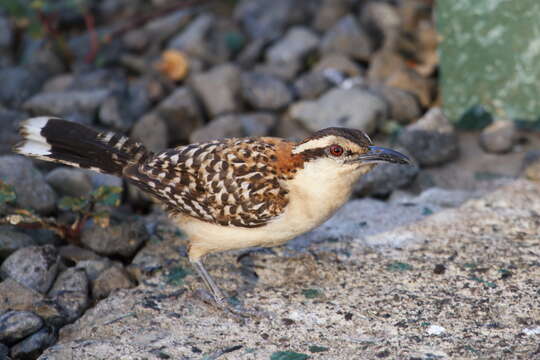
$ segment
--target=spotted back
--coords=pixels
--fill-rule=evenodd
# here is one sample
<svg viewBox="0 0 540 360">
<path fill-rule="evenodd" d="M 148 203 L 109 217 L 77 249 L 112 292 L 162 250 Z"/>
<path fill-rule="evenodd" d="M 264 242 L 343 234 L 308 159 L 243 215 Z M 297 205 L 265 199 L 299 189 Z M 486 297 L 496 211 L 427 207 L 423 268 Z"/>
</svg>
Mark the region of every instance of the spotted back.
<svg viewBox="0 0 540 360">
<path fill-rule="evenodd" d="M 283 186 L 283 181 L 286 177 L 282 170 L 277 153 L 280 147 L 276 139 L 248 139 L 230 139 L 187 145 L 159 153 L 140 164 L 127 169 L 124 175 L 130 180 L 162 201 L 171 213 L 184 214 L 205 221 L 222 225 L 230 225 L 242 227 L 256 227 L 261 226 L 282 213 L 288 202 L 287 190 Z"/>
</svg>

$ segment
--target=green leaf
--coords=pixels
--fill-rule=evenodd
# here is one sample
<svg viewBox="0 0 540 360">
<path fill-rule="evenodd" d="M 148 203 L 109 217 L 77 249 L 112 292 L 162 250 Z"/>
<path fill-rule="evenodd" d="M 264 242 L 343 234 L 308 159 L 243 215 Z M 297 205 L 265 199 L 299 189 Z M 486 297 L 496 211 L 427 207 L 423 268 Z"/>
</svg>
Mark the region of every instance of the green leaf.
<svg viewBox="0 0 540 360">
<path fill-rule="evenodd" d="M 13 202 L 16 200 L 16 193 L 15 195 L 14 187 L 1 181 L 0 182 L 0 205 Z"/>
<path fill-rule="evenodd" d="M 316 353 L 325 352 L 329 350 L 329 348 L 321 346 L 316 345 L 312 345 L 309 347 L 309 351 L 312 353 Z"/>
<path fill-rule="evenodd" d="M 71 197 L 68 196 L 61 198 L 58 204 L 58 206 L 61 210 L 79 212 L 86 208 L 89 204 L 89 200 L 85 198 L 81 197 Z"/>
<path fill-rule="evenodd" d="M 321 291 L 316 289 L 305 289 L 301 291 L 303 292 L 302 293 L 306 298 L 311 299 L 318 297 L 322 295 Z"/>
<path fill-rule="evenodd" d="M 271 355 L 270 360 L 305 360 L 309 358 L 309 356 L 305 354 L 287 351 L 281 351 L 279 352 L 275 352 Z"/>
<path fill-rule="evenodd" d="M 387 270 L 397 272 L 402 272 L 406 271 L 411 270 L 413 269 L 412 265 L 406 263 L 398 262 L 394 262 L 387 265 Z"/>
<path fill-rule="evenodd" d="M 92 198 L 95 203 L 104 205 L 109 206 L 113 206 L 115 207 L 120 205 L 121 200 L 122 188 L 115 186 L 101 186 L 95 190 L 91 194 Z"/>
</svg>

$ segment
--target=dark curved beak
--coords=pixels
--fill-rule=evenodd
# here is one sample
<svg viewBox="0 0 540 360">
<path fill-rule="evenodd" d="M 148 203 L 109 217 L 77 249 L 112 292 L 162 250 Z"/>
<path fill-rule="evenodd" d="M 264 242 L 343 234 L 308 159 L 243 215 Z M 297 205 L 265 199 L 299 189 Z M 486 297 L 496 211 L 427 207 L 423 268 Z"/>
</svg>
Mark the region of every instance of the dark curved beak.
<svg viewBox="0 0 540 360">
<path fill-rule="evenodd" d="M 375 146 L 369 146 L 369 151 L 359 156 L 357 160 L 364 163 L 383 163 L 406 164 L 412 164 L 412 161 L 408 157 L 401 153 L 397 151 L 391 149 Z"/>
</svg>

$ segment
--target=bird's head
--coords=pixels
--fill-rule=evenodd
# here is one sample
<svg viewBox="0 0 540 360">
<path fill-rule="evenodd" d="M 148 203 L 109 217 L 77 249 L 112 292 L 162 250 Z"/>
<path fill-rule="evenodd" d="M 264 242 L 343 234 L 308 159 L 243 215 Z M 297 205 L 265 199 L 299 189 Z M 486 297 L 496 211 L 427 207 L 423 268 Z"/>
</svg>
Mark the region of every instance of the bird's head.
<svg viewBox="0 0 540 360">
<path fill-rule="evenodd" d="M 374 146 L 370 138 L 363 131 L 354 129 L 333 127 L 320 130 L 297 144 L 292 148 L 292 153 L 296 155 L 301 155 L 305 163 L 321 164 L 321 169 L 326 169 L 340 173 L 346 172 L 361 175 L 369 171 L 375 164 L 380 163 L 411 164 L 410 159 L 403 154 L 391 149 Z"/>
</svg>

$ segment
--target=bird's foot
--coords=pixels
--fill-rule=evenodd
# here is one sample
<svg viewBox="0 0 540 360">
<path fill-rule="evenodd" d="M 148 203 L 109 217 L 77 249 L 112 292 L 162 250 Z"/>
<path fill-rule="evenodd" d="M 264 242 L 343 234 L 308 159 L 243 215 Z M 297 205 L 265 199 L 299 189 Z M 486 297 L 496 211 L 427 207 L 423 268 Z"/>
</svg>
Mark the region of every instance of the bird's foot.
<svg viewBox="0 0 540 360">
<path fill-rule="evenodd" d="M 269 318 L 271 315 L 263 311 L 257 310 L 249 307 L 245 307 L 242 303 L 235 298 L 218 297 L 215 296 L 211 293 L 203 289 L 198 289 L 195 293 L 197 297 L 205 303 L 210 304 L 231 315 L 236 318 L 246 320 L 244 319 L 250 318 L 254 319 Z"/>
</svg>

